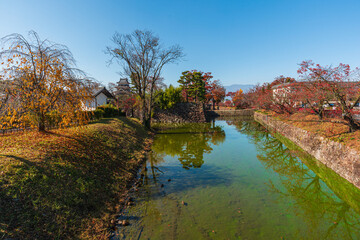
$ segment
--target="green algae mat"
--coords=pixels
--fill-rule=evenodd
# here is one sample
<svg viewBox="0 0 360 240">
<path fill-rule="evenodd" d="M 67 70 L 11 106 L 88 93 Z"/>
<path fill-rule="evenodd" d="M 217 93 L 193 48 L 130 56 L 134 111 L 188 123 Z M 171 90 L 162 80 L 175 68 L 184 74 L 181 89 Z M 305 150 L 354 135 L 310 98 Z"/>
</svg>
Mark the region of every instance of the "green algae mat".
<svg viewBox="0 0 360 240">
<path fill-rule="evenodd" d="M 281 136 L 274 136 L 255 121 L 238 118 L 225 120 L 218 120 L 205 124 L 169 125 L 160 126 L 147 162 L 140 173 L 142 186 L 134 193 L 134 205 L 125 210 L 119 219 L 128 219 L 130 226 L 118 226 L 114 239 L 325 239 L 360 239 L 360 191 L 352 185 Z"/>
</svg>

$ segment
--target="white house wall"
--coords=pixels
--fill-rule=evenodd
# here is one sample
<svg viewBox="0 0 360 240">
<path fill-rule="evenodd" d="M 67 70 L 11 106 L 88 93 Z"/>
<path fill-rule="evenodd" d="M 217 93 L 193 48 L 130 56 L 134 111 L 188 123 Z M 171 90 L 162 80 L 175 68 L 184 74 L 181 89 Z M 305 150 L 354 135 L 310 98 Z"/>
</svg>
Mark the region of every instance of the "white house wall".
<svg viewBox="0 0 360 240">
<path fill-rule="evenodd" d="M 105 94 L 101 93 L 100 93 L 91 101 L 86 103 L 84 107 L 84 110 L 88 111 L 95 110 L 96 108 L 96 107 L 107 104 L 107 96 Z"/>
<path fill-rule="evenodd" d="M 101 93 L 100 94 L 96 96 L 95 100 L 97 105 L 96 107 L 99 106 L 107 104 L 107 96 L 105 94 Z"/>
</svg>

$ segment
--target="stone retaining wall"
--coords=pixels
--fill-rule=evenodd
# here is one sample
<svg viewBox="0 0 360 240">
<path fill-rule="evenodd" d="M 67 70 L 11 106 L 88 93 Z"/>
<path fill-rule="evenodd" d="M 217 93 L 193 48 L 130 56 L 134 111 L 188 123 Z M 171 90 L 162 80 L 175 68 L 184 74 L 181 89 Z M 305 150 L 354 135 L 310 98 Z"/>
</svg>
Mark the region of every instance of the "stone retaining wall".
<svg viewBox="0 0 360 240">
<path fill-rule="evenodd" d="M 255 112 L 254 119 L 270 130 L 278 133 L 284 136 L 293 142 L 331 169 L 357 187 L 360 188 L 360 154 L 359 152 L 344 145 L 338 142 L 332 141 L 326 138 L 291 125 L 262 113 Z"/>
<path fill-rule="evenodd" d="M 253 116 L 254 114 L 254 109 L 240 109 L 238 110 L 210 110 L 206 111 L 206 115 L 209 117 L 227 116 Z"/>
<path fill-rule="evenodd" d="M 161 109 L 156 110 L 152 119 L 153 122 L 164 123 L 181 123 L 202 122 L 206 122 L 206 118 L 204 106 L 202 103 L 177 103 L 174 107 L 165 110 Z"/>
</svg>

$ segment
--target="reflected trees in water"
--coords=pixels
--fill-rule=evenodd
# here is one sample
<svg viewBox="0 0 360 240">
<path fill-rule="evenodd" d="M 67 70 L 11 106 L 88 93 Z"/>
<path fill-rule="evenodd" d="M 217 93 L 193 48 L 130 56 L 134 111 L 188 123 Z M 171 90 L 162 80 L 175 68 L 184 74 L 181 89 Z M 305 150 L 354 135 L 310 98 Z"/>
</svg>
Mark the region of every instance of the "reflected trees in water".
<svg viewBox="0 0 360 240">
<path fill-rule="evenodd" d="M 270 190 L 278 193 L 281 197 L 293 199 L 297 211 L 302 211 L 307 216 L 303 221 L 310 221 L 309 226 L 315 232 L 319 229 L 321 220 L 325 219 L 330 224 L 322 231 L 321 238 L 326 239 L 330 238 L 334 229 L 338 228 L 337 230 L 347 239 L 356 239 L 360 231 L 359 211 L 360 207 L 358 201 L 360 198 L 352 199 L 348 196 L 352 196 L 360 197 L 360 191 L 328 169 L 309 155 L 298 149 L 292 150 L 288 148 L 280 141 L 274 137 L 259 124 L 253 121 L 241 121 L 231 120 L 226 122 L 236 127 L 238 131 L 246 134 L 251 142 L 255 143 L 258 151 L 258 159 L 266 168 L 271 169 L 279 174 L 280 184 L 269 183 Z M 331 189 L 334 193 L 331 192 L 326 184 L 334 181 L 342 184 L 333 185 Z M 339 198 L 344 196 L 344 188 L 347 199 Z M 296 157 L 301 156 L 301 161 Z"/>
<path fill-rule="evenodd" d="M 217 145 L 225 141 L 225 133 L 221 127 L 217 126 L 213 126 L 209 123 L 205 124 L 187 124 L 180 127 L 163 130 L 157 135 L 157 138 L 152 147 L 153 150 L 158 154 L 165 154 L 173 157 L 177 156 L 183 167 L 188 170 L 192 168 L 200 168 L 204 163 L 204 154 L 209 154 L 213 149 L 210 144 Z M 152 157 L 152 159 L 159 159 L 159 157 Z"/>
<path fill-rule="evenodd" d="M 141 172 L 141 177 L 140 181 L 146 186 L 148 185 L 151 177 L 155 185 L 159 185 L 157 180 L 163 172 L 158 166 L 163 162 L 166 155 L 169 155 L 173 157 L 177 157 L 183 168 L 187 170 L 194 168 L 200 168 L 204 163 L 204 154 L 211 153 L 212 149 L 211 144 L 216 145 L 221 144 L 225 139 L 225 133 L 221 127 L 209 123 L 199 124 L 165 125 L 155 126 L 158 132 L 156 139 L 152 146 L 152 150 L 148 156 L 148 161 L 150 169 L 144 167 Z M 145 191 L 151 191 L 153 191 L 150 188 Z M 148 192 L 148 196 L 152 195 Z"/>
</svg>

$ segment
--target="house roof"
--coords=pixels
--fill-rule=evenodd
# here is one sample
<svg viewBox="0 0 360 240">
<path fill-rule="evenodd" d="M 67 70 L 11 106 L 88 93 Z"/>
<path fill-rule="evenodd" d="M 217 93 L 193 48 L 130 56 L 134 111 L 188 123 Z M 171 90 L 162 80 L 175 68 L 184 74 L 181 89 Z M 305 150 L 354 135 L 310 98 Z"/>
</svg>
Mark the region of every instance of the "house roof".
<svg viewBox="0 0 360 240">
<path fill-rule="evenodd" d="M 101 93 L 102 93 L 109 98 L 116 98 L 104 87 L 100 89 L 95 89 L 93 92 L 93 96 L 95 97 L 99 95 Z"/>
<path fill-rule="evenodd" d="M 117 83 L 121 86 L 129 86 L 129 83 L 127 78 L 120 78 L 119 82 Z"/>
<path fill-rule="evenodd" d="M 272 86 L 272 89 L 276 89 L 286 87 L 288 85 L 293 84 L 290 82 L 286 83 L 279 84 Z"/>
</svg>

